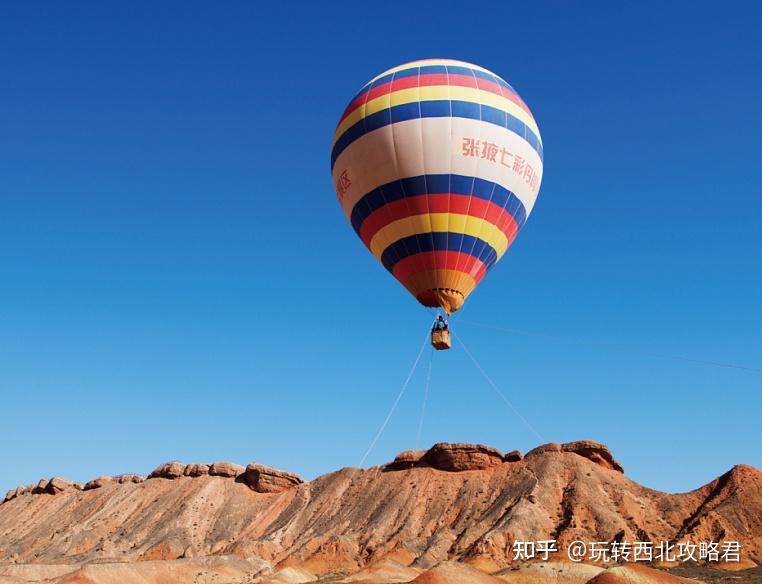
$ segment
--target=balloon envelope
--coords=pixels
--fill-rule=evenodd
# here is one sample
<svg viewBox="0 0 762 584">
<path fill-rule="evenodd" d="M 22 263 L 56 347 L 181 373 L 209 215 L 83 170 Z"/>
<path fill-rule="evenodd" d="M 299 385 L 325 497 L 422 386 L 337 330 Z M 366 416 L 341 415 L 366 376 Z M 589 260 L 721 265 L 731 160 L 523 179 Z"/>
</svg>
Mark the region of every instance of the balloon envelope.
<svg viewBox="0 0 762 584">
<path fill-rule="evenodd" d="M 543 150 L 539 130 L 528 107 L 508 83 L 482 67 L 459 61 L 438 59 L 411 62 L 389 70 L 368 82 L 350 102 L 340 120 L 335 133 L 331 157 L 332 175 L 339 202 L 359 237 L 377 259 L 422 305 L 442 308 L 449 314 L 460 308 L 467 297 L 508 249 L 533 208 L 543 173 Z"/>
</svg>

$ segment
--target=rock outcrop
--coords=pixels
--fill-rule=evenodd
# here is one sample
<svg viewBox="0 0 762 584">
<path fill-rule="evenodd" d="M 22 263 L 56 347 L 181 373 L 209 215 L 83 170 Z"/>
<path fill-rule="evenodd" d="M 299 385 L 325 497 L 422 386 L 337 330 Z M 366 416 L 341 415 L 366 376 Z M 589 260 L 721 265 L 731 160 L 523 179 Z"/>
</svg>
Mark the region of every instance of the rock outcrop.
<svg viewBox="0 0 762 584">
<path fill-rule="evenodd" d="M 229 462 L 218 462 L 211 464 L 209 470 L 209 476 L 216 476 L 232 478 L 237 477 L 243 473 L 245 469 L 243 466 Z"/>
<path fill-rule="evenodd" d="M 48 482 L 45 492 L 54 495 L 62 492 L 68 489 L 74 489 L 74 483 L 58 477 L 52 477 Z"/>
<path fill-rule="evenodd" d="M 78 487 L 80 491 L 82 486 L 58 477 L 53 477 L 50 479 L 41 479 L 36 485 L 26 486 L 20 486 L 7 492 L 3 502 L 6 502 L 26 494 L 41 495 L 46 494 L 55 495 L 70 489 L 74 489 Z"/>
<path fill-rule="evenodd" d="M 239 479 L 253 490 L 264 493 L 278 493 L 302 483 L 302 479 L 296 474 L 252 463 L 247 468 L 231 462 L 217 462 L 210 464 L 203 463 L 185 464 L 176 461 L 162 464 L 147 476 L 136 474 L 125 474 L 114 476 L 101 476 L 91 480 L 84 484 L 73 482 L 57 477 L 42 479 L 34 485 L 17 487 L 8 491 L 1 503 L 7 502 L 26 494 L 40 495 L 45 494 L 56 495 L 68 490 L 87 491 L 98 489 L 110 484 L 142 484 L 145 480 L 161 478 L 172 480 L 210 476 L 226 479 Z"/>
<path fill-rule="evenodd" d="M 588 459 L 600 466 L 622 473 L 624 472 L 622 465 L 616 461 L 608 447 L 602 444 L 589 440 L 582 440 L 563 444 L 562 449 L 565 452 L 571 452 Z"/>
<path fill-rule="evenodd" d="M 240 476 L 240 480 L 250 488 L 255 491 L 261 493 L 278 493 L 293 488 L 304 482 L 299 476 L 293 473 L 272 468 L 263 465 L 255 464 L 249 464 L 246 468 L 244 473 Z"/>
<path fill-rule="evenodd" d="M 523 457 L 519 450 L 514 450 L 509 452 L 508 452 L 503 455 L 503 462 L 517 462 L 522 461 Z"/>
<path fill-rule="evenodd" d="M 152 479 L 161 478 L 173 480 L 184 476 L 185 467 L 184 463 L 176 462 L 169 462 L 161 465 L 152 471 L 147 478 Z"/>
<path fill-rule="evenodd" d="M 28 492 L 28 487 L 24 486 L 20 486 L 13 489 L 8 490 L 3 501 L 3 503 L 7 502 L 16 498 L 17 497 L 22 495 Z"/>
<path fill-rule="evenodd" d="M 491 447 L 479 444 L 447 443 L 438 443 L 428 450 L 421 459 L 421 463 L 443 471 L 458 472 L 473 470 L 481 470 L 502 464 L 504 455 L 498 450 Z"/>
<path fill-rule="evenodd" d="M 223 461 L 210 464 L 185 464 L 175 461 L 163 464 L 156 468 L 148 475 L 148 479 L 162 478 L 172 480 L 180 478 L 184 476 L 188 477 L 213 476 L 228 478 L 235 478 L 241 475 L 245 469 L 243 466 L 230 462 Z"/>
<path fill-rule="evenodd" d="M 556 443 L 549 443 L 541 445 L 530 451 L 525 456 L 526 458 L 538 456 L 545 454 L 567 452 L 579 455 L 602 467 L 622 473 L 624 472 L 622 465 L 616 461 L 608 447 L 595 441 L 587 440 L 581 440 L 562 444 Z"/>
<path fill-rule="evenodd" d="M 114 481 L 113 477 L 107 476 L 102 476 L 94 479 L 85 483 L 84 488 L 85 491 L 96 489 L 106 486 Z"/>
<path fill-rule="evenodd" d="M 393 471 L 400 470 L 406 470 L 412 468 L 421 461 L 422 457 L 426 454 L 426 450 L 407 450 L 409 451 L 404 451 L 398 454 L 393 461 L 384 466 L 385 470 L 389 470 Z"/>
<path fill-rule="evenodd" d="M 184 470 L 184 475 L 191 477 L 196 477 L 209 475 L 210 465 L 208 464 L 188 464 Z"/>
<path fill-rule="evenodd" d="M 116 482 L 120 484 L 131 483 L 139 484 L 143 482 L 146 477 L 142 475 L 134 474 L 124 474 L 113 477 Z"/>
<path fill-rule="evenodd" d="M 516 462 L 521 461 L 523 457 L 517 449 L 504 454 L 492 447 L 480 444 L 448 443 L 437 443 L 429 451 L 417 450 L 412 450 L 399 453 L 392 462 L 388 463 L 382 468 L 386 471 L 394 471 L 407 470 L 414 467 L 429 467 L 448 472 L 459 472 L 473 470 L 481 470 L 500 465 L 505 462 Z"/>
</svg>

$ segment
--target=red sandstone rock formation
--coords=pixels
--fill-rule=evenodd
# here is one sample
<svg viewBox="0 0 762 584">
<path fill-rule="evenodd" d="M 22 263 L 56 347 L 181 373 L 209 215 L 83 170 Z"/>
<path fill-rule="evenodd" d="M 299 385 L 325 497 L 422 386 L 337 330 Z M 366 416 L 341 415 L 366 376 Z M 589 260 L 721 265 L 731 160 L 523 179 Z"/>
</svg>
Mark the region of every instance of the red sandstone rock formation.
<svg viewBox="0 0 762 584">
<path fill-rule="evenodd" d="M 346 468 L 305 483 L 295 474 L 252 464 L 245 468 L 229 463 L 186 465 L 174 462 L 159 466 L 144 482 L 139 474 L 93 479 L 81 491 L 61 478 L 46 479 L 34 486 L 11 489 L 0 507 L 0 577 L 13 582 L 193 582 L 193 570 L 234 582 L 314 578 L 338 573 L 345 582 L 392 582 L 403 576 L 421 583 L 484 581 L 541 582 L 553 569 L 513 563 L 512 541 L 555 538 L 561 548 L 576 538 L 588 541 L 733 540 L 742 541 L 742 568 L 762 561 L 762 471 L 742 464 L 694 492 L 679 494 L 659 493 L 628 480 L 606 446 L 588 441 L 538 446 L 521 459 L 519 453 L 504 454 L 483 445 L 439 444 L 426 452 L 403 453 L 388 465 L 366 469 Z M 630 567 L 573 566 L 566 562 L 560 570 L 576 582 L 617 582 L 632 576 Z M 645 575 L 637 573 L 643 582 L 677 581 L 659 570 Z"/>
<path fill-rule="evenodd" d="M 440 470 L 456 472 L 471 470 L 481 470 L 501 465 L 503 461 L 501 452 L 494 448 L 479 444 L 443 443 L 437 443 L 422 457 L 421 462 Z"/>
<path fill-rule="evenodd" d="M 297 486 L 303 482 L 301 478 L 296 474 L 280 470 L 257 464 L 249 464 L 241 476 L 241 481 L 255 491 L 261 493 L 278 493 L 292 488 Z"/>
</svg>

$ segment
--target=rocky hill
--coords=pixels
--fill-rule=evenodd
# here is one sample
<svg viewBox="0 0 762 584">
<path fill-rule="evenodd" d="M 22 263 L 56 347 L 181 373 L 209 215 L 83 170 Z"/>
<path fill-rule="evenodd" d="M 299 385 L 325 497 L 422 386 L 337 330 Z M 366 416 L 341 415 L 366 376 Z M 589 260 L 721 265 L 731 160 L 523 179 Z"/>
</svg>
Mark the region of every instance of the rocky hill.
<svg viewBox="0 0 762 584">
<path fill-rule="evenodd" d="M 367 469 L 345 468 L 305 483 L 295 474 L 259 465 L 166 463 L 146 476 L 99 477 L 81 486 L 57 477 L 9 491 L 0 507 L 0 582 L 130 583 L 167 582 L 293 582 L 322 581 L 443 583 L 448 582 L 577 582 L 614 583 L 634 578 L 644 582 L 678 582 L 677 577 L 633 563 L 618 566 L 609 560 L 571 564 L 564 551 L 571 542 L 675 542 L 741 541 L 739 562 L 721 566 L 737 569 L 752 568 L 762 561 L 762 472 L 750 466 L 737 466 L 705 486 L 685 494 L 668 494 L 649 489 L 629 480 L 607 447 L 591 441 L 541 445 L 523 456 L 517 450 L 504 454 L 489 446 L 439 443 L 427 451 L 406 451 L 386 465 Z M 514 541 L 556 540 L 559 552 L 548 557 L 515 562 Z"/>
</svg>

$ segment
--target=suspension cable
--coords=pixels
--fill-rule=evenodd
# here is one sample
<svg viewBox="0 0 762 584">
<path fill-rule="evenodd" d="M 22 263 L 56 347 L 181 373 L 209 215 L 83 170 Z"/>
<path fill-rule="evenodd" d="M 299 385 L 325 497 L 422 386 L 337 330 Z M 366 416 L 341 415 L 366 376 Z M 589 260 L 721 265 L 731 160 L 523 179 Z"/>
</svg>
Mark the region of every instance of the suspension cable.
<svg viewBox="0 0 762 584">
<path fill-rule="evenodd" d="M 572 342 L 594 348 L 604 348 L 623 353 L 629 353 L 633 351 L 605 342 L 596 342 L 570 336 L 552 335 L 534 332 L 529 332 L 511 328 L 459 319 L 458 323 L 505 332 L 516 335 L 567 342 Z M 712 361 L 683 356 L 641 350 L 634 351 L 643 356 L 667 359 L 722 368 L 727 368 L 762 374 L 762 368 L 755 368 L 732 363 Z"/>
<path fill-rule="evenodd" d="M 499 397 L 506 403 L 513 412 L 527 427 L 534 434 L 541 440 L 545 440 L 542 436 L 515 407 L 486 372 L 472 354 L 457 333 L 453 330 L 452 332 L 455 337 L 469 358 Z"/>
<path fill-rule="evenodd" d="M 367 450 L 360 461 L 358 466 L 362 467 L 366 459 L 374 447 L 394 413 L 416 369 L 428 341 L 429 341 L 430 332 L 428 329 L 426 335 L 415 360 L 394 402 L 385 419 Z"/>
</svg>

